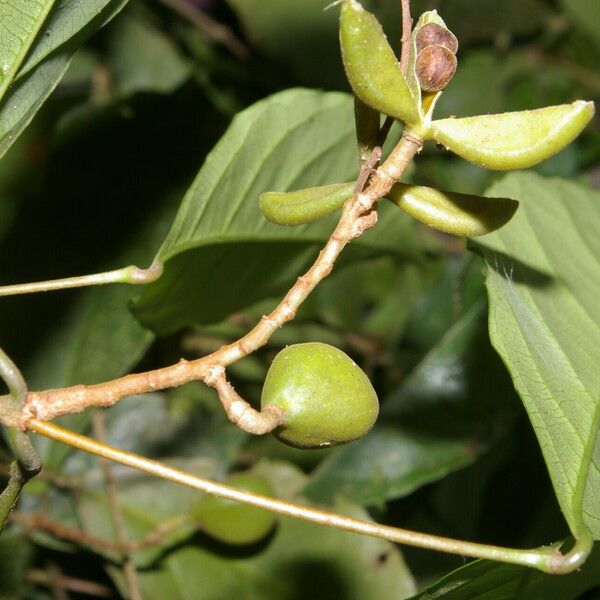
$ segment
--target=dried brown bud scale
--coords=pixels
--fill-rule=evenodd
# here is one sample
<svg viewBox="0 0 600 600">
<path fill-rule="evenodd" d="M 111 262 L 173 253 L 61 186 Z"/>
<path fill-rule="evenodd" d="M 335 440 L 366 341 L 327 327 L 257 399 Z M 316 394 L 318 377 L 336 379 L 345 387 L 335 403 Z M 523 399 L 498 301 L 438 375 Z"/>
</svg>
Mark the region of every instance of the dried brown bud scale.
<svg viewBox="0 0 600 600">
<path fill-rule="evenodd" d="M 425 92 L 437 92 L 445 88 L 456 71 L 457 65 L 457 59 L 453 52 L 443 46 L 437 45 L 430 45 L 422 49 L 418 54 L 415 67 L 417 76 L 421 85 L 421 89 Z"/>
<path fill-rule="evenodd" d="M 456 36 L 450 31 L 444 27 L 431 21 L 420 28 L 416 36 L 416 46 L 417 54 L 423 49 L 428 46 L 433 45 L 443 46 L 449 50 L 454 54 L 456 54 L 459 45 Z"/>
</svg>

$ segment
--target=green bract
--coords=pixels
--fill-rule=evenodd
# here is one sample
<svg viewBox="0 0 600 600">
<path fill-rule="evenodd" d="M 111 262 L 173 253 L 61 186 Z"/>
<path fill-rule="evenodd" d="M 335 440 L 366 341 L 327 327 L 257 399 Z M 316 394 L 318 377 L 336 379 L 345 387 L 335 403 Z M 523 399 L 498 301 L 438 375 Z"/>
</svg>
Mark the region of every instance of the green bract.
<svg viewBox="0 0 600 600">
<path fill-rule="evenodd" d="M 555 154 L 571 142 L 583 129 L 594 115 L 594 106 L 593 102 L 577 101 L 572 104 L 554 106 L 533 110 L 455 119 L 451 118 L 431 122 L 430 136 L 448 149 L 467 160 L 490 169 L 505 170 L 526 168 L 536 164 Z"/>
<path fill-rule="evenodd" d="M 274 433 L 280 440 L 291 446 L 307 448 L 316 448 L 339 445 L 359 438 L 366 434 L 375 423 L 379 408 L 376 394 L 367 376 L 344 352 L 332 346 L 321 343 L 304 343 L 287 347 L 278 354 L 271 365 L 264 384 L 261 401 L 262 409 L 271 404 L 279 407 L 285 415 L 284 424 Z"/>
<path fill-rule="evenodd" d="M 395 184 L 387 198 L 415 218 L 439 230 L 456 235 L 472 237 L 486 234 L 503 226 L 514 214 L 518 206 L 518 202 L 514 200 L 505 198 L 490 198 L 442 191 L 428 187 L 403 184 Z"/>
<path fill-rule="evenodd" d="M 355 183 L 340 183 L 304 189 L 292 192 L 267 192 L 260 195 L 259 199 L 261 212 L 266 218 L 275 223 L 288 226 L 304 224 L 314 221 L 340 208 L 344 203 L 354 192 Z"/>
<path fill-rule="evenodd" d="M 340 39 L 343 62 L 348 80 L 356 96 L 366 104 L 382 113 L 412 124 L 418 124 L 420 120 L 418 101 L 413 97 L 396 57 L 377 19 L 363 8 L 357 0 L 343 0 L 340 22 Z"/>
<path fill-rule="evenodd" d="M 228 544 L 239 545 L 255 543 L 267 535 L 276 523 L 276 518 L 274 514 L 268 511 L 229 500 L 214 496 L 205 496 L 190 512 L 193 519 L 197 520 L 201 530 L 218 540 Z M 249 472 L 232 476 L 227 481 L 231 486 L 264 496 L 273 496 L 274 492 L 271 486 L 262 476 Z"/>
</svg>

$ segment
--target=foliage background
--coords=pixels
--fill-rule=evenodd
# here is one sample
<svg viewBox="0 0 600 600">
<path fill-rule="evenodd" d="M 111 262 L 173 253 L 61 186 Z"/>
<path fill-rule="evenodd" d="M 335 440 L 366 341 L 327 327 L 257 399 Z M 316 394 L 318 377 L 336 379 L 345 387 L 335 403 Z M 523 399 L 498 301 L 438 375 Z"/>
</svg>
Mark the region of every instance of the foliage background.
<svg viewBox="0 0 600 600">
<path fill-rule="evenodd" d="M 404 220 L 377 245 L 365 243 L 311 297 L 294 322 L 277 333 L 268 347 L 230 369 L 235 384 L 249 400 L 257 401 L 266 367 L 280 346 L 301 341 L 325 341 L 343 348 L 369 373 L 384 403 L 380 424 L 366 439 L 343 448 L 322 452 L 294 451 L 269 438 L 251 439 L 228 424 L 212 393 L 199 385 L 124 401 L 109 411 L 109 441 L 122 448 L 165 459 L 200 474 L 222 479 L 231 470 L 257 464 L 274 482 L 281 498 L 304 497 L 350 514 L 369 514 L 380 522 L 478 541 L 524 547 L 560 540 L 568 535 L 532 428 L 507 371 L 489 342 L 483 261 L 461 241 L 439 235 Z M 6 284 L 104 270 L 133 262 L 148 265 L 167 232 L 185 191 L 236 113 L 264 97 L 292 87 L 347 92 L 337 45 L 337 10 L 322 12 L 322 0 L 241 0 L 190 2 L 229 26 L 250 51 L 243 60 L 212 41 L 161 1 L 135 0 L 79 49 L 54 93 L 0 163 L 0 281 Z M 233 231 L 222 245 L 209 241 L 203 260 L 212 260 L 186 291 L 198 298 L 201 316 L 191 328 L 159 320 L 151 293 L 122 287 L 1 299 L 0 344 L 23 369 L 31 389 L 97 381 L 199 355 L 237 337 L 269 307 L 310 257 L 327 228 L 298 240 L 247 239 Z M 285 520 L 271 539 L 238 552 L 184 528 L 155 548 L 134 555 L 146 598 L 162 598 L 358 598 L 407 597 L 465 563 L 460 558 L 403 548 Z M 463 0 L 413 1 L 413 14 L 436 7 L 460 40 L 459 71 L 440 102 L 438 115 L 468 115 L 530 108 L 600 96 L 600 7 L 596 0 Z M 0 598 L 52 598 L 52 574 L 58 572 L 122 590 L 118 554 L 74 545 L 15 524 L 0 538 Z M 41 511 L 54 522 L 112 538 L 97 461 L 55 444 L 40 444 L 47 473 L 29 484 L 18 511 L 25 517 Z M 593 598 L 600 594 L 597 551 L 584 571 L 551 584 L 545 576 L 482 562 L 429 592 L 438 598 L 513 598 L 527 588 L 527 598 Z M 132 537 L 141 537 L 163 520 L 186 511 L 198 495 L 115 468 Z M 429 146 L 409 175 L 415 181 L 461 192 L 482 193 L 499 177 Z M 573 145 L 535 169 L 538 173 L 600 186 L 600 127 L 597 119 Z M 348 141 L 319 158 L 325 178 L 352 154 L 352 124 L 340 103 L 339 119 L 316 112 L 315 135 L 334 135 L 337 126 Z M 400 20 L 397 0 L 364 2 L 382 19 L 391 40 L 399 40 Z M 256 165 L 244 156 L 235 159 L 234 179 Z M 89 431 L 89 415 L 66 418 L 70 427 Z M 251 252 L 260 268 L 251 278 L 240 258 Z"/>
</svg>

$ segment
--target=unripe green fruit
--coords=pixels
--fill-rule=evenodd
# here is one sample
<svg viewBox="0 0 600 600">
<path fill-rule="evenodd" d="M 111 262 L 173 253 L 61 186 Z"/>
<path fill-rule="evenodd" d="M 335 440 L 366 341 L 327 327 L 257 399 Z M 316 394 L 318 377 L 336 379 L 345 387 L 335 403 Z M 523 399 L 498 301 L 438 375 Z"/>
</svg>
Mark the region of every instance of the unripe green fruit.
<svg viewBox="0 0 600 600">
<path fill-rule="evenodd" d="M 367 376 L 344 352 L 332 346 L 321 343 L 305 343 L 286 347 L 275 358 L 266 377 L 262 393 L 261 406 L 275 405 L 284 412 L 284 424 L 274 432 L 281 441 L 294 447 L 317 448 L 339 445 L 363 437 L 371 428 L 377 419 L 379 407 L 376 394 Z"/>
<path fill-rule="evenodd" d="M 200 502 L 191 509 L 190 513 L 193 519 L 197 521 L 200 529 L 212 537 L 224 543 L 235 545 L 251 544 L 259 541 L 268 534 L 276 523 L 276 516 L 269 511 L 215 496 L 205 496 Z M 262 477 L 253 473 L 241 473 L 228 479 L 226 483 L 239 489 L 266 496 L 273 496 L 274 492 L 269 483 Z"/>
</svg>

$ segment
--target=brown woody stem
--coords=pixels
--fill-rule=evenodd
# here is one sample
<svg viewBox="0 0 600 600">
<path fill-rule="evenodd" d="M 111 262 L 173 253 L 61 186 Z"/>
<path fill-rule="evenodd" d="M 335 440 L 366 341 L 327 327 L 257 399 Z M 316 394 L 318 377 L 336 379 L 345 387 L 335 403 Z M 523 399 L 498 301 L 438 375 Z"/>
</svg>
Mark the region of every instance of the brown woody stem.
<svg viewBox="0 0 600 600">
<path fill-rule="evenodd" d="M 347 243 L 375 224 L 376 216 L 373 209 L 377 201 L 386 195 L 402 174 L 412 159 L 421 149 L 422 143 L 418 136 L 406 133 L 385 162 L 373 173 L 369 185 L 363 192 L 353 195 L 344 206 L 341 218 L 330 238 L 309 270 L 299 278 L 276 308 L 268 315 L 263 316 L 257 325 L 242 338 L 204 357 L 193 361 L 181 360 L 176 364 L 148 372 L 128 375 L 112 381 L 90 386 L 80 385 L 60 389 L 29 393 L 25 406 L 20 416 L 20 424 L 23 429 L 27 429 L 32 419 L 48 421 L 62 415 L 80 412 L 90 407 L 105 407 L 113 405 L 124 397 L 177 386 L 193 381 L 202 380 L 214 386 L 218 381 L 222 401 L 231 407 L 238 401 L 244 402 L 215 375 L 215 368 L 224 368 L 250 354 L 266 344 L 275 331 L 294 317 L 298 308 L 319 282 L 329 275 L 337 258 Z"/>
</svg>

